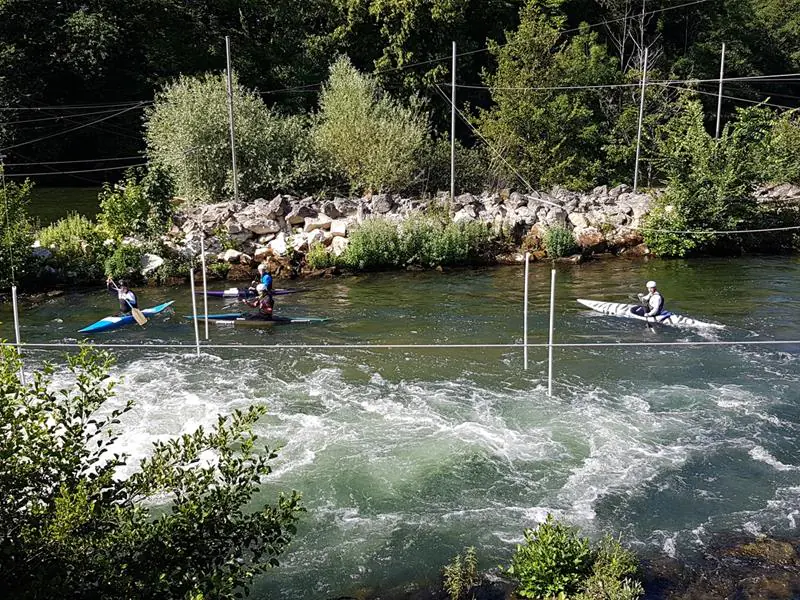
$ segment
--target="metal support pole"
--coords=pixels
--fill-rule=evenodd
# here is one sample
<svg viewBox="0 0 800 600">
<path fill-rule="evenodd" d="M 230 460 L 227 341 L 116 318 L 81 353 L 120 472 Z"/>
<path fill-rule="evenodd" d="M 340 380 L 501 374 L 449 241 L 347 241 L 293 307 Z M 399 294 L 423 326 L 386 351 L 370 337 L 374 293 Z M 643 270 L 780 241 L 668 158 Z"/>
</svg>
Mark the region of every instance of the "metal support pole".
<svg viewBox="0 0 800 600">
<path fill-rule="evenodd" d="M 190 289 L 192 300 L 192 304 L 194 325 L 194 329 L 196 341 L 196 351 L 198 358 L 200 355 L 200 342 L 196 301 L 195 295 L 194 274 L 194 269 L 190 269 Z"/>
<path fill-rule="evenodd" d="M 18 310 L 17 291 L 16 285 L 12 285 L 12 306 L 13 312 L 16 347 L 17 354 L 20 359 L 22 359 L 21 346 L 21 341 Z M 21 364 L 19 373 L 20 383 L 25 386 L 24 368 Z"/>
<path fill-rule="evenodd" d="M 456 108 L 456 44 L 454 40 L 452 44 L 451 91 L 451 165 L 450 194 L 451 202 L 453 202 L 455 197 L 455 130 Z"/>
<path fill-rule="evenodd" d="M 722 44 L 721 58 L 719 82 L 718 93 L 715 138 L 719 138 L 721 117 L 722 94 L 724 70 L 725 54 L 725 43 Z"/>
<path fill-rule="evenodd" d="M 238 179 L 236 158 L 234 124 L 233 98 L 230 41 L 229 35 L 225 39 L 226 44 L 227 64 L 227 89 L 230 133 L 233 181 L 234 201 L 238 201 Z"/>
<path fill-rule="evenodd" d="M 523 332 L 524 371 L 528 369 L 528 300 L 529 278 L 529 253 L 525 253 L 524 287 Z"/>
<path fill-rule="evenodd" d="M 648 54 L 648 48 L 645 48 L 643 70 L 641 86 L 641 91 L 638 124 L 636 149 L 635 170 L 633 187 L 633 191 L 636 192 L 638 185 L 639 162 L 640 156 L 640 148 L 642 127 L 644 106 L 646 82 Z"/>
<path fill-rule="evenodd" d="M 555 289 L 556 270 L 552 268 L 551 275 L 550 313 L 549 322 L 548 362 L 548 397 L 552 396 L 553 361 L 553 344 L 554 322 Z"/>
<path fill-rule="evenodd" d="M 201 233 L 200 241 L 201 247 L 201 261 L 202 271 L 203 293 L 203 301 L 205 325 L 205 340 L 209 340 L 208 308 L 207 280 L 206 273 L 206 267 L 204 245 L 204 234 Z"/>
</svg>

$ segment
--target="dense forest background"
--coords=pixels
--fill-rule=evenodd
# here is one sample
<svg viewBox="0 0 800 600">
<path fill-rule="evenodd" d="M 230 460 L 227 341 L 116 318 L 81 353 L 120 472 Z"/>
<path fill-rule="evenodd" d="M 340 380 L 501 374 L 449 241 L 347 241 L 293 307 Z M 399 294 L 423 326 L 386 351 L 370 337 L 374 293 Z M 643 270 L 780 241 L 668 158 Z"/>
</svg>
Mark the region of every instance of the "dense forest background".
<svg viewBox="0 0 800 600">
<path fill-rule="evenodd" d="M 735 110 L 761 101 L 781 111 L 800 104 L 800 0 L 536 0 L 125 0 L 0 0 L 0 152 L 5 153 L 6 174 L 54 173 L 34 178 L 48 185 L 85 185 L 121 177 L 124 166 L 143 163 L 145 112 L 160 90 L 178 77 L 221 72 L 225 67 L 225 35 L 231 38 L 233 65 L 240 85 L 258 94 L 267 106 L 284 114 L 308 114 L 318 109 L 321 91 L 337 58 L 345 55 L 359 72 L 372 74 L 379 87 L 405 103 L 416 96 L 425 110 L 432 140 L 449 137 L 451 41 L 457 43 L 457 105 L 488 141 L 536 184 L 560 183 L 579 187 L 630 179 L 644 48 L 648 49 L 648 80 L 677 82 L 648 89 L 646 122 L 652 131 L 671 117 L 681 91 L 689 88 L 704 107 L 703 118 L 709 132 L 714 132 L 721 47 L 726 44 L 723 124 L 734 118 Z M 470 126 L 460 118 L 456 134 L 466 149 L 483 144 Z M 553 166 L 550 172 L 524 170 L 543 161 Z M 575 87 L 544 92 L 530 88 Z M 537 152 L 536 139 L 546 147 Z"/>
</svg>

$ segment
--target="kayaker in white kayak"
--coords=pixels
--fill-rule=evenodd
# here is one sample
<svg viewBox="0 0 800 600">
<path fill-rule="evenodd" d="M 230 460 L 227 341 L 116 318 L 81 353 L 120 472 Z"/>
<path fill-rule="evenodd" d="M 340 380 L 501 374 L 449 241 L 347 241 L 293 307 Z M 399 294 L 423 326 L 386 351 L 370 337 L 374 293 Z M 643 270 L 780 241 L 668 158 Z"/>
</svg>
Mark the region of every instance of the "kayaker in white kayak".
<svg viewBox="0 0 800 600">
<path fill-rule="evenodd" d="M 130 314 L 133 309 L 138 309 L 138 301 L 135 293 L 129 289 L 126 280 L 120 280 L 118 286 L 110 276 L 107 279 L 107 291 L 113 296 L 117 297 L 119 301 L 120 313 L 122 315 Z"/>
<path fill-rule="evenodd" d="M 248 319 L 271 320 L 273 316 L 274 300 L 272 294 L 263 283 L 258 283 L 255 289 L 258 293 L 258 297 L 251 299 L 243 299 L 242 302 L 253 308 L 257 308 L 259 312 L 245 316 Z"/>
<path fill-rule="evenodd" d="M 634 308 L 632 311 L 641 316 L 648 317 L 654 317 L 660 314 L 664 308 L 664 298 L 658 290 L 655 281 L 651 280 L 646 283 L 648 294 L 638 294 L 638 297 L 643 306 Z"/>
</svg>

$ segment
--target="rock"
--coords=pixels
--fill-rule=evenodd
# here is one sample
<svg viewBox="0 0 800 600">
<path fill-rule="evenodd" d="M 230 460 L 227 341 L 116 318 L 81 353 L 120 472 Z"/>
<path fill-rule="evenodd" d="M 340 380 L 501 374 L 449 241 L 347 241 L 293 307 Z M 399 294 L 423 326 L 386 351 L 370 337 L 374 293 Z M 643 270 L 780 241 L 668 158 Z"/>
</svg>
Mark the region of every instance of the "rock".
<svg viewBox="0 0 800 600">
<path fill-rule="evenodd" d="M 274 219 L 279 216 L 285 216 L 291 208 L 288 200 L 286 196 L 278 195 L 269 202 L 266 209 L 265 214 L 266 218 Z"/>
<path fill-rule="evenodd" d="M 275 220 L 267 218 L 256 218 L 258 217 L 245 220 L 241 222 L 241 227 L 246 230 L 258 235 L 278 233 L 281 229 L 280 224 Z"/>
<path fill-rule="evenodd" d="M 274 239 L 275 239 L 276 235 L 275 233 L 271 233 L 269 234 L 260 236 L 257 241 L 258 243 L 263 245 L 268 243 Z"/>
<path fill-rule="evenodd" d="M 341 217 L 352 215 L 356 213 L 357 209 L 357 203 L 352 200 L 344 198 L 336 197 L 333 201 L 333 205 L 340 214 L 338 215 Z"/>
<path fill-rule="evenodd" d="M 226 221 L 223 226 L 224 230 L 229 234 L 237 234 L 242 232 L 242 228 L 240 224 L 232 218 Z"/>
<path fill-rule="evenodd" d="M 233 264 L 230 268 L 227 274 L 227 278 L 232 281 L 246 281 L 254 279 L 256 275 L 250 265 L 242 264 Z"/>
<path fill-rule="evenodd" d="M 465 205 L 462 209 L 457 212 L 453 217 L 453 222 L 456 223 L 469 222 L 475 220 L 477 215 L 473 206 L 471 205 Z"/>
<path fill-rule="evenodd" d="M 264 260 L 266 256 L 267 256 L 271 253 L 271 249 L 265 245 L 260 247 L 256 248 L 253 254 L 254 261 L 260 262 Z"/>
<path fill-rule="evenodd" d="M 576 254 L 566 257 L 555 258 L 553 262 L 564 264 L 581 264 L 585 260 L 582 254 Z"/>
<path fill-rule="evenodd" d="M 337 219 L 330 222 L 330 233 L 335 236 L 343 237 L 347 235 L 347 221 L 342 219 Z"/>
<path fill-rule="evenodd" d="M 53 253 L 49 249 L 42 247 L 33 247 L 31 252 L 31 256 L 38 259 L 46 260 L 52 257 Z"/>
<path fill-rule="evenodd" d="M 623 253 L 627 256 L 646 256 L 650 254 L 649 248 L 643 243 L 629 248 L 623 249 L 622 253 Z"/>
<path fill-rule="evenodd" d="M 243 254 L 240 254 L 239 259 L 240 264 L 247 265 L 251 265 L 253 262 L 253 258 L 249 255 L 245 253 L 241 253 Z"/>
<path fill-rule="evenodd" d="M 513 192 L 506 201 L 505 204 L 513 209 L 516 209 L 522 206 L 528 206 L 528 198 L 521 194 L 517 192 Z"/>
<path fill-rule="evenodd" d="M 164 259 L 156 254 L 144 253 L 140 259 L 141 275 L 146 276 L 159 267 L 164 264 Z"/>
<path fill-rule="evenodd" d="M 577 229 L 581 229 L 589 227 L 589 223 L 585 216 L 579 213 L 568 213 L 568 219 L 573 226 Z"/>
<path fill-rule="evenodd" d="M 275 256 L 285 256 L 287 252 L 287 246 L 285 234 L 283 232 L 279 232 L 275 239 L 268 243 L 268 247 Z"/>
<path fill-rule="evenodd" d="M 609 245 L 618 248 L 632 248 L 641 244 L 642 244 L 643 240 L 642 234 L 636 229 L 627 228 L 623 227 L 623 228 L 612 230 L 606 234 L 606 240 Z"/>
<path fill-rule="evenodd" d="M 394 205 L 393 200 L 386 194 L 380 194 L 373 196 L 372 201 L 370 206 L 372 211 L 377 214 L 385 214 L 391 211 Z"/>
<path fill-rule="evenodd" d="M 524 253 L 518 252 L 512 252 L 499 254 L 495 257 L 497 264 L 504 265 L 514 265 L 524 263 Z"/>
<path fill-rule="evenodd" d="M 306 217 L 315 217 L 319 213 L 308 205 L 295 205 L 287 215 L 286 214 L 285 221 L 291 225 L 297 225 L 304 224 Z"/>
<path fill-rule="evenodd" d="M 239 262 L 239 258 L 242 253 L 234 249 L 227 249 L 219 256 L 219 260 L 233 264 Z"/>
<path fill-rule="evenodd" d="M 306 239 L 306 243 L 309 248 L 315 244 L 320 243 L 324 243 L 325 239 L 325 232 L 321 229 L 315 229 L 307 234 Z"/>
<path fill-rule="evenodd" d="M 341 256 L 349 245 L 349 239 L 345 237 L 334 237 L 331 244 L 331 253 L 336 257 Z"/>
<path fill-rule="evenodd" d="M 331 218 L 324 214 L 319 214 L 315 217 L 309 217 L 305 218 L 303 230 L 306 232 L 310 232 L 319 229 L 326 229 L 330 228 L 332 220 Z"/>
<path fill-rule="evenodd" d="M 573 231 L 573 235 L 577 243 L 582 249 L 593 252 L 602 252 L 605 248 L 606 242 L 605 237 L 601 231 L 594 227 L 586 227 L 584 228 L 576 229 Z"/>
</svg>

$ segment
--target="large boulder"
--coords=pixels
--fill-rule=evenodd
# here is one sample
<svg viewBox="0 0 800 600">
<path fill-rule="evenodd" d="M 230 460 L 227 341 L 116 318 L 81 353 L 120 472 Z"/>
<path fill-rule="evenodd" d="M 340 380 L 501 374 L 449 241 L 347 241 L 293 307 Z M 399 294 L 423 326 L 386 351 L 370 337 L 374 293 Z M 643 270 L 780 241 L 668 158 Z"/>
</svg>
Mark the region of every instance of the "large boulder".
<svg viewBox="0 0 800 600">
<path fill-rule="evenodd" d="M 306 232 L 310 232 L 319 229 L 326 229 L 330 228 L 332 220 L 330 217 L 321 213 L 314 217 L 305 217 L 303 230 Z"/>
<path fill-rule="evenodd" d="M 601 231 L 594 227 L 586 227 L 577 229 L 572 232 L 576 242 L 582 250 L 592 252 L 600 252 L 605 250 L 606 244 L 605 237 Z"/>
<path fill-rule="evenodd" d="M 344 237 L 347 235 L 348 224 L 346 220 L 342 219 L 337 219 L 330 222 L 330 232 L 333 236 Z"/>
<path fill-rule="evenodd" d="M 349 239 L 344 237 L 336 237 L 332 239 L 331 248 L 331 253 L 336 257 L 338 257 L 345 252 L 349 244 Z"/>
<path fill-rule="evenodd" d="M 241 222 L 242 228 L 255 234 L 260 235 L 278 233 L 281 229 L 280 224 L 275 220 L 264 217 L 251 217 Z"/>
<path fill-rule="evenodd" d="M 239 263 L 239 259 L 242 253 L 234 249 L 227 249 L 217 257 L 221 261 L 231 263 Z"/>
<path fill-rule="evenodd" d="M 285 256 L 288 250 L 287 245 L 285 233 L 281 232 L 277 234 L 276 238 L 268 243 L 268 246 L 273 254 L 276 256 Z"/>
<path fill-rule="evenodd" d="M 378 214 L 385 214 L 390 212 L 395 205 L 394 201 L 388 194 L 378 194 L 373 197 L 370 205 L 372 212 Z"/>
<path fill-rule="evenodd" d="M 164 264 L 164 259 L 156 254 L 144 253 L 140 259 L 141 275 L 146 276 L 162 265 Z"/>
</svg>

